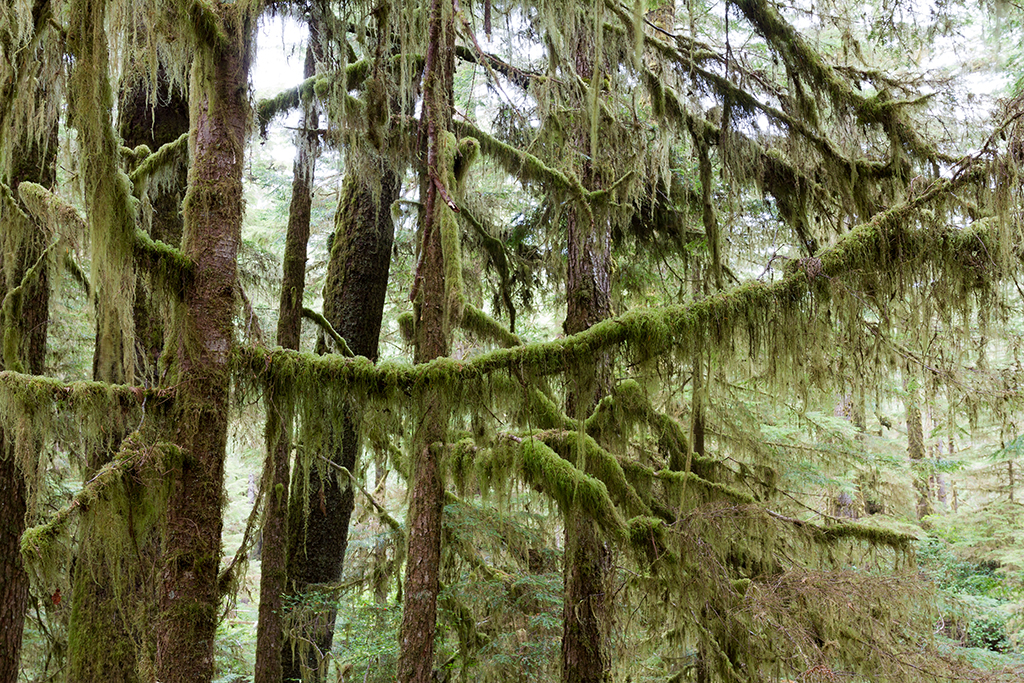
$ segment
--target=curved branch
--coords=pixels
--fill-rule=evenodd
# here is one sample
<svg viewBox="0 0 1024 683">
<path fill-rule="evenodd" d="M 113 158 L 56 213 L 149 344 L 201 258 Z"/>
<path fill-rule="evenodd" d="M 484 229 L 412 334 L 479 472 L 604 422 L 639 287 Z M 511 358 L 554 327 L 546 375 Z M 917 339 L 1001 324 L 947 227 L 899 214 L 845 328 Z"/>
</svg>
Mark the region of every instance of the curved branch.
<svg viewBox="0 0 1024 683">
<path fill-rule="evenodd" d="M 318 325 L 335 343 L 339 353 L 343 356 L 349 358 L 355 357 L 354 353 L 348 345 L 345 339 L 336 331 L 328 320 L 321 314 L 309 308 L 303 307 L 302 312 L 302 316 Z"/>
</svg>

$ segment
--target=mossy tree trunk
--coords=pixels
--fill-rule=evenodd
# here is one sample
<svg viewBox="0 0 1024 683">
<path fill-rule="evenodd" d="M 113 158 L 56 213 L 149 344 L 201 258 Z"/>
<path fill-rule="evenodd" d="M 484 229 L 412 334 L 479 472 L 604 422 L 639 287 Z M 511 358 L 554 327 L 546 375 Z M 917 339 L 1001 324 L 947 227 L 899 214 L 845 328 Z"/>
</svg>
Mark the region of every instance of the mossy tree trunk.
<svg viewBox="0 0 1024 683">
<path fill-rule="evenodd" d="M 449 311 L 446 302 L 446 267 L 442 220 L 454 221 L 439 189 L 448 177 L 444 164 L 453 164 L 444 142 L 452 133 L 454 54 L 454 9 L 451 0 L 432 0 L 430 7 L 421 130 L 424 139 L 425 159 L 420 170 L 420 195 L 423 206 L 420 230 L 420 260 L 414 286 L 415 361 L 421 364 L 450 353 Z M 421 397 L 422 414 L 413 442 L 408 521 L 408 546 L 404 588 L 405 602 L 401 627 L 398 679 L 401 683 L 428 683 L 432 680 L 442 525 L 443 487 L 438 461 L 446 438 L 449 410 L 443 388 L 434 384 L 424 390 Z"/>
<path fill-rule="evenodd" d="M 289 387 L 273 384 L 268 389 L 266 397 L 267 413 L 265 438 L 267 453 L 262 482 L 265 492 L 265 506 L 261 555 L 260 596 L 254 683 L 279 683 L 283 678 L 282 658 L 284 638 L 284 597 L 287 586 L 289 482 L 292 428 L 294 417 L 294 396 Z M 277 330 L 277 344 L 284 348 L 298 350 L 300 345 L 302 313 L 315 167 L 319 151 L 318 131 L 319 115 L 313 99 L 308 97 L 303 101 L 303 119 L 296 137 L 297 152 L 294 164 L 292 192 L 283 260 L 283 273 Z M 304 67 L 304 78 L 314 76 L 316 61 L 317 23 L 309 20 L 309 38 Z"/>
<path fill-rule="evenodd" d="M 133 149 L 144 144 L 153 152 L 189 132 L 189 104 L 187 94 L 171 83 L 163 66 L 157 69 L 155 84 L 148 84 L 142 77 L 145 65 L 132 61 L 126 67 L 126 76 L 122 82 L 118 107 L 118 127 L 124 146 Z M 136 374 L 146 386 L 156 386 L 160 379 L 159 358 L 164 348 L 167 324 L 163 312 L 168 306 L 167 294 L 158 288 L 149 286 L 140 278 L 136 288 L 133 312 L 135 327 Z M 187 186 L 187 160 L 183 154 L 180 159 L 171 161 L 159 181 L 147 183 L 146 199 L 150 207 L 149 220 L 144 222 L 150 237 L 176 248 L 180 247 L 183 227 L 181 205 Z"/>
<path fill-rule="evenodd" d="M 0 337 L 4 342 L 4 352 L 0 362 L 0 370 L 15 370 L 40 375 L 44 374 L 49 306 L 49 280 L 44 251 L 49 239 L 49 232 L 5 205 L 0 211 L 0 242 L 4 246 L 0 262 L 0 289 L 4 302 L 0 318 Z M 28 507 L 26 479 L 26 463 L 19 463 L 13 438 L 0 429 L 0 683 L 15 683 L 18 679 L 24 619 L 29 597 L 29 579 L 24 569 L 19 544 L 25 526 Z M 0 158 L 6 157 L 9 167 L 3 171 L 3 181 L 15 194 L 21 182 L 35 182 L 51 189 L 55 184 L 57 128 L 55 119 L 48 129 L 44 127 L 37 138 L 31 131 L 15 137 L 16 142 Z M 38 103 L 44 100 L 44 93 L 33 92 Z"/>
<path fill-rule="evenodd" d="M 126 593 L 115 596 L 112 586 L 128 577 L 115 577 L 116 570 L 105 561 L 99 537 L 103 523 L 94 508 L 82 513 L 76 565 L 81 569 L 74 576 L 73 606 L 69 634 L 73 646 L 70 650 L 69 669 L 72 680 L 139 681 L 139 658 L 133 631 L 137 632 L 138 624 L 125 623 L 123 604 Z M 124 145 L 130 148 L 145 144 L 152 152 L 188 132 L 188 101 L 184 93 L 172 87 L 164 71 L 159 69 L 152 101 L 148 95 L 149 86 L 141 79 L 139 64 L 130 64 L 120 91 L 118 128 Z M 165 297 L 158 290 L 148 287 L 140 275 L 136 285 L 133 312 L 136 335 L 135 364 L 147 385 L 155 385 L 158 379 L 157 362 L 164 345 L 165 321 L 160 313 Z M 183 162 L 171 165 L 169 178 L 150 185 L 147 199 L 151 205 L 150 236 L 173 246 L 180 245 L 182 226 L 180 207 L 185 188 L 187 164 Z M 124 375 L 123 362 L 117 372 L 111 370 L 120 357 L 118 351 L 99 348 L 110 341 L 98 328 L 94 358 L 108 357 L 114 359 L 111 366 L 96 364 L 94 380 L 111 382 Z M 110 434 L 110 449 L 93 451 L 87 470 L 87 478 L 109 460 L 109 450 L 114 450 L 125 434 Z M 140 549 L 151 555 L 156 551 L 151 545 Z M 144 603 L 147 599 L 139 594 L 136 599 Z"/>
<path fill-rule="evenodd" d="M 79 171 L 83 179 L 93 264 L 92 278 L 96 304 L 96 340 L 93 359 L 93 378 L 102 382 L 123 383 L 133 378 L 134 352 L 124 346 L 132 340 L 130 309 L 136 278 L 131 254 L 136 224 L 127 178 L 120 166 L 120 141 L 113 128 L 114 94 L 111 86 L 105 2 L 98 0 L 78 0 L 72 3 L 68 42 L 75 59 L 69 87 L 69 122 L 78 130 L 81 159 Z M 102 500 L 83 513 L 79 526 L 80 539 L 72 582 L 72 608 L 69 626 L 68 680 L 139 681 L 137 652 L 124 618 L 126 614 L 119 603 L 135 589 L 124 590 L 128 577 L 115 577 L 116 571 L 106 563 L 100 507 L 107 503 Z M 95 447 L 88 453 L 84 475 L 87 480 L 111 458 L 124 434 L 105 434 L 105 447 Z"/>
<path fill-rule="evenodd" d="M 379 179 L 381 191 L 374 193 L 372 180 L 350 171 L 343 182 L 324 293 L 324 315 L 354 353 L 376 360 L 389 272 L 394 230 L 389 206 L 398 198 L 400 188 L 396 175 L 386 170 Z M 349 524 L 354 504 L 353 488 L 336 469 L 314 462 L 297 467 L 292 487 L 288 573 L 289 590 L 299 596 L 323 590 L 330 592 L 341 577 L 347 548 Z M 311 672 L 319 671 L 321 658 L 331 649 L 336 612 L 333 599 L 313 599 L 315 614 L 296 615 L 295 624 L 304 643 L 284 645 L 285 680 L 298 679 L 304 664 Z M 338 424 L 322 427 L 329 461 L 351 472 L 355 472 L 360 441 L 351 406 L 342 406 Z M 320 504 L 304 505 L 311 498 L 318 500 Z"/>
<path fill-rule="evenodd" d="M 930 496 L 929 477 L 924 472 L 926 451 L 924 441 L 923 417 L 920 405 L 919 392 L 915 379 L 909 378 L 904 381 L 906 421 L 908 440 L 908 454 L 914 479 L 914 487 L 917 494 L 916 514 L 919 520 L 930 514 L 932 510 Z M 911 368 L 907 367 L 908 375 Z"/>
<path fill-rule="evenodd" d="M 605 582 L 609 555 L 596 524 L 581 507 L 575 505 L 565 511 L 563 632 L 561 650 L 563 683 L 596 683 L 609 680 L 610 664 L 605 645 L 608 604 Z M 611 226 L 608 218 L 591 208 L 577 205 L 567 215 L 567 259 L 566 286 L 567 308 L 564 330 L 567 335 L 576 334 L 611 316 Z M 611 357 L 603 352 L 590 363 L 570 369 L 567 378 L 567 415 L 581 420 L 587 417 L 611 388 Z M 577 122 L 573 152 L 584 160 L 577 172 L 585 188 L 592 191 L 600 188 L 602 182 L 593 168 L 595 161 L 589 157 L 595 148 L 585 127 L 589 119 L 581 111 L 582 126 Z M 589 81 L 594 75 L 594 44 L 581 27 L 576 38 L 573 53 L 577 73 Z M 586 463 L 577 463 L 584 470 Z"/>
<path fill-rule="evenodd" d="M 168 440 L 181 450 L 176 462 L 164 463 L 171 488 L 164 523 L 158 582 L 157 615 L 153 628 L 157 635 L 155 677 L 163 683 L 210 682 L 214 672 L 214 639 L 221 593 L 218 584 L 221 541 L 224 465 L 226 449 L 230 369 L 237 277 L 236 266 L 243 212 L 242 177 L 248 118 L 248 87 L 254 17 L 244 4 L 217 4 L 216 16 L 225 40 L 199 46 L 192 72 L 189 186 L 184 209 L 183 252 L 193 262 L 194 274 L 185 286 L 178 314 L 173 379 L 178 391 L 165 428 Z"/>
<path fill-rule="evenodd" d="M 605 585 L 608 554 L 595 523 L 584 510 L 574 506 L 565 512 L 564 595 L 562 653 L 562 680 L 566 683 L 587 683 L 607 681 L 609 674 L 608 654 L 604 645 L 608 604 Z M 610 229 L 606 220 L 591 220 L 589 215 L 577 210 L 568 219 L 567 314 L 564 327 L 567 334 L 575 334 L 610 316 Z M 584 367 L 579 367 L 570 373 L 567 412 L 570 416 L 586 417 L 611 389 L 610 359 L 603 355 Z"/>
</svg>

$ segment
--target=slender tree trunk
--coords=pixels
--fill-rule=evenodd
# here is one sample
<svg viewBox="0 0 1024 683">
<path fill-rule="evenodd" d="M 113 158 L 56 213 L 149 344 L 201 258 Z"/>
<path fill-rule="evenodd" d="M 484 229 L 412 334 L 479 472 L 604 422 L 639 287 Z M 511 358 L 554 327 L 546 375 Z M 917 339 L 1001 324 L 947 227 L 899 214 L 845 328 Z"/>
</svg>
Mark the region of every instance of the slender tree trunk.
<svg viewBox="0 0 1024 683">
<path fill-rule="evenodd" d="M 275 384 L 268 388 L 267 401 L 266 441 L 268 452 L 263 478 L 266 495 L 261 554 L 260 596 L 255 675 L 254 683 L 278 683 L 283 680 L 282 660 L 284 637 L 284 595 L 287 588 L 289 477 L 294 400 L 290 387 L 282 387 Z M 297 149 L 283 263 L 283 274 L 276 342 L 282 347 L 296 350 L 300 347 L 301 323 L 315 166 L 318 155 L 318 111 L 310 98 L 304 102 L 304 116 L 297 137 Z M 314 46 L 318 40 L 316 24 L 311 21 L 304 71 L 304 78 L 314 76 L 316 62 Z"/>
<path fill-rule="evenodd" d="M 930 493 L 928 483 L 928 477 L 923 474 L 920 469 L 925 463 L 925 453 L 922 412 L 920 407 L 918 391 L 911 381 L 905 381 L 904 388 L 907 393 L 905 399 L 907 432 L 908 436 L 908 452 L 914 478 L 914 486 L 918 495 L 917 506 L 917 515 L 920 520 L 931 512 Z"/>
<path fill-rule="evenodd" d="M 564 588 L 562 653 L 562 682 L 567 683 L 597 683 L 609 680 L 610 665 L 604 641 L 607 630 L 607 600 L 605 584 L 608 554 L 595 523 L 576 505 L 565 512 Z M 567 335 L 576 334 L 611 316 L 611 226 L 606 216 L 577 205 L 567 215 L 567 310 L 564 328 Z M 611 359 L 606 353 L 584 367 L 572 368 L 568 374 L 567 415 L 581 420 L 589 415 L 602 397 L 611 391 Z M 591 155 L 597 149 L 584 122 L 575 133 L 576 153 L 586 159 L 577 173 L 587 190 L 598 190 L 602 182 L 595 172 Z M 594 45 L 586 29 L 580 28 L 572 50 L 576 72 L 587 81 L 592 80 L 594 73 Z M 580 112 L 581 118 L 586 122 L 590 115 Z"/>
<path fill-rule="evenodd" d="M 421 200 L 423 204 L 420 261 L 414 287 L 414 308 L 416 319 L 416 362 L 422 363 L 450 354 L 449 311 L 446 305 L 445 253 L 442 242 L 443 220 L 454 220 L 437 187 L 448 180 L 447 165 L 454 163 L 443 141 L 452 131 L 454 55 L 454 8 L 450 0 L 431 0 L 421 130 L 425 138 L 426 162 L 420 170 Z M 422 396 L 423 412 L 413 444 L 407 561 L 405 577 L 405 602 L 401 627 L 398 678 L 401 683 L 429 683 L 432 679 L 437 600 L 439 583 L 443 489 L 438 460 L 446 437 L 449 407 L 442 391 L 435 387 L 427 387 Z"/>
<path fill-rule="evenodd" d="M 565 591 L 563 609 L 562 680 L 566 683 L 586 683 L 608 681 L 609 663 L 604 643 L 607 624 L 607 604 L 605 578 L 608 555 L 595 524 L 578 506 L 565 512 L 565 544 L 564 563 Z M 567 334 L 575 334 L 610 316 L 610 230 L 606 220 L 591 220 L 589 215 L 577 210 L 570 215 L 568 225 L 567 315 L 564 328 Z M 567 414 L 583 419 L 590 413 L 602 396 L 611 390 L 610 360 L 606 356 L 570 374 Z"/>
<path fill-rule="evenodd" d="M 25 527 L 26 503 L 26 494 L 23 475 L 15 460 L 15 451 L 4 433 L 0 432 L 0 446 L 3 450 L 0 454 L 0 683 L 16 683 L 18 679 L 24 617 L 29 595 L 29 581 L 22 564 L 19 542 Z"/>
<path fill-rule="evenodd" d="M 212 680 L 214 639 L 221 593 L 217 584 L 221 547 L 224 461 L 226 448 L 231 349 L 233 342 L 237 254 L 243 213 L 242 176 L 248 117 L 248 81 L 254 18 L 245 4 L 217 4 L 216 9 L 226 37 L 225 45 L 200 47 L 193 65 L 189 185 L 184 214 L 183 252 L 193 262 L 194 274 L 184 291 L 178 323 L 176 374 L 177 392 L 168 427 L 170 441 L 182 451 L 176 462 L 166 463 L 171 489 L 165 516 L 156 621 L 156 678 L 163 683 L 200 683 Z"/>
</svg>

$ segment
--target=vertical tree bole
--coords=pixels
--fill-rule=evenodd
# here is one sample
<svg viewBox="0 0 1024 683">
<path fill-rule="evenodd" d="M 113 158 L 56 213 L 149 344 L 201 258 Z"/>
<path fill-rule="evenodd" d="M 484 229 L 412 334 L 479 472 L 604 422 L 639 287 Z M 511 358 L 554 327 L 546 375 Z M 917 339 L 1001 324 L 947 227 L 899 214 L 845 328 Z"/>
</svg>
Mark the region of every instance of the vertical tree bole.
<svg viewBox="0 0 1024 683">
<path fill-rule="evenodd" d="M 227 42 L 220 47 L 199 49 L 192 77 L 191 143 L 192 161 L 184 213 L 183 253 L 193 262 L 194 274 L 185 289 L 179 319 L 176 365 L 177 394 L 168 429 L 170 441 L 181 449 L 177 463 L 168 463 L 172 489 L 166 512 L 158 596 L 156 677 L 164 683 L 209 682 L 213 675 L 213 641 L 217 622 L 220 594 L 217 582 L 221 545 L 224 462 L 226 447 L 229 385 L 236 281 L 236 265 L 243 211 L 242 173 L 248 116 L 248 79 L 252 22 L 241 5 L 218 5 Z"/>
</svg>

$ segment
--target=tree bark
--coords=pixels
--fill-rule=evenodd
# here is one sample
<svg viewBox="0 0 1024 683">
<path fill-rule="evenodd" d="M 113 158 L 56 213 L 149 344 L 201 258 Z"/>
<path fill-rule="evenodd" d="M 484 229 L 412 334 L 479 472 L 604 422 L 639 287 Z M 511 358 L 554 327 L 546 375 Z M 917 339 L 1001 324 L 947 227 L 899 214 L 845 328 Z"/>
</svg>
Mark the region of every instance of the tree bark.
<svg viewBox="0 0 1024 683">
<path fill-rule="evenodd" d="M 164 524 L 156 620 L 156 677 L 163 683 L 209 682 L 213 675 L 213 645 L 221 594 L 217 582 L 221 548 L 224 461 L 226 448 L 230 368 L 237 275 L 236 265 L 243 212 L 242 175 L 248 116 L 248 87 L 253 19 L 245 5 L 217 4 L 216 10 L 226 40 L 221 45 L 200 45 L 193 65 L 189 185 L 184 214 L 183 252 L 193 263 L 194 275 L 184 289 L 177 333 L 176 376 L 177 392 L 168 427 L 170 441 L 181 450 L 176 462 L 165 462 L 171 487 Z"/>
<path fill-rule="evenodd" d="M 454 164 L 454 159 L 444 159 L 442 137 L 452 132 L 454 53 L 454 8 L 450 0 L 431 0 L 421 125 L 426 157 L 420 172 L 421 200 L 423 204 L 420 261 L 414 287 L 414 309 L 416 338 L 415 361 L 422 363 L 450 354 L 449 311 L 446 302 L 445 254 L 442 242 L 442 220 L 454 220 L 437 187 L 446 181 L 445 164 Z M 432 679 L 437 600 L 439 583 L 443 490 L 438 461 L 446 436 L 449 408 L 441 390 L 434 385 L 423 392 L 421 404 L 423 412 L 414 440 L 410 485 L 411 489 L 408 523 L 408 548 L 404 590 L 405 600 L 400 636 L 401 650 L 397 677 L 401 683 L 429 683 Z"/>
<path fill-rule="evenodd" d="M 126 577 L 115 577 L 116 570 L 104 561 L 102 543 L 97 537 L 102 523 L 97 506 L 82 512 L 76 565 L 79 569 L 73 577 L 72 612 L 69 627 L 69 674 L 71 680 L 139 681 L 139 660 L 133 632 L 138 630 L 138 624 L 125 623 L 124 615 L 125 591 L 118 598 L 110 589 L 117 580 L 124 581 Z M 147 95 L 148 86 L 142 81 L 136 64 L 125 69 L 129 75 L 120 92 L 118 126 L 123 144 L 131 149 L 144 144 L 152 151 L 188 132 L 188 102 L 184 93 L 172 88 L 162 69 L 158 71 L 153 102 Z M 147 287 L 140 276 L 136 286 L 133 307 L 136 337 L 135 364 L 149 386 L 157 383 L 157 362 L 164 345 L 165 322 L 158 311 L 164 295 L 153 288 Z M 182 226 L 180 213 L 181 197 L 185 189 L 187 164 L 181 163 L 172 168 L 172 180 L 150 185 L 148 199 L 152 206 L 150 236 L 173 246 L 180 245 Z M 111 341 L 98 326 L 96 338 L 97 349 L 94 358 L 110 358 L 119 368 L 112 372 L 110 366 L 96 363 L 93 380 L 112 383 L 125 375 L 120 350 L 100 348 Z M 87 479 L 108 461 L 110 449 L 98 449 L 91 454 L 86 473 Z M 124 434 L 110 435 L 111 448 L 116 449 Z M 139 595 L 132 599 L 141 604 L 148 602 L 145 596 Z M 156 551 L 152 546 L 146 548 L 147 555 Z"/>
<path fill-rule="evenodd" d="M 375 195 L 371 181 L 354 173 L 347 174 L 343 182 L 324 293 L 324 315 L 354 353 L 376 361 L 389 273 L 394 230 L 389 206 L 399 197 L 400 185 L 394 172 L 384 171 L 380 180 L 380 193 Z M 307 467 L 297 467 L 292 487 L 288 572 L 289 590 L 299 596 L 331 586 L 340 579 L 346 554 L 349 524 L 354 505 L 353 489 L 347 481 L 339 481 L 338 470 L 309 462 Z M 284 644 L 284 667 L 285 681 L 300 678 L 303 665 L 310 672 L 318 672 L 322 657 L 331 649 L 336 612 L 333 601 L 316 600 L 320 613 L 297 618 L 304 646 L 294 648 L 288 643 Z M 330 446 L 326 458 L 350 472 L 355 472 L 359 447 L 358 429 L 348 406 L 342 406 L 338 424 L 327 428 L 323 440 Z M 304 505 L 311 498 L 319 499 L 319 504 Z"/>
<path fill-rule="evenodd" d="M 908 378 L 904 383 L 907 435 L 908 433 L 908 453 L 914 479 L 914 487 L 917 494 L 916 512 L 919 520 L 932 513 L 928 482 L 928 477 L 923 474 L 920 468 L 924 466 L 926 453 L 924 443 L 923 418 L 919 400 L 919 393 L 914 381 Z"/>
<path fill-rule="evenodd" d="M 565 511 L 564 589 L 562 655 L 562 680 L 566 683 L 607 682 L 609 673 L 609 662 L 604 643 L 608 607 L 605 592 L 607 553 L 595 523 L 580 509 L 574 507 Z M 568 222 L 567 314 L 564 326 L 566 334 L 575 334 L 610 316 L 610 228 L 606 220 L 591 220 L 589 215 L 577 210 L 570 215 Z M 603 395 L 609 393 L 611 381 L 610 359 L 604 353 L 591 364 L 572 370 L 568 382 L 567 415 L 582 419 L 589 415 Z"/>
<path fill-rule="evenodd" d="M 5 300 L 15 288 L 22 288 L 12 305 L 0 314 L 0 334 L 5 341 L 16 340 L 13 348 L 5 348 L 0 368 L 44 375 L 49 309 L 49 278 L 45 261 L 40 263 L 35 275 L 26 279 L 26 275 L 44 255 L 50 232 L 5 209 L 0 211 L 0 236 L 4 249 L 0 267 L 0 292 Z M 0 429 L 0 683 L 15 683 L 18 679 L 24 618 L 29 596 L 29 580 L 22 563 L 20 539 L 25 528 L 28 505 L 24 466 L 18 464 L 14 440 Z M 17 137 L 9 152 L 10 165 L 3 180 L 15 193 L 21 182 L 33 182 L 51 188 L 56 182 L 57 123 L 54 119 L 48 131 L 36 139 L 32 134 Z M 38 104 L 45 106 L 45 87 L 30 94 Z M 5 357 L 13 350 L 14 358 Z M 30 450 L 39 451 L 36 444 Z"/>
<path fill-rule="evenodd" d="M 268 451 L 262 486 L 266 491 L 261 558 L 260 598 L 254 683 L 278 683 L 285 679 L 282 661 L 284 638 L 284 596 L 287 586 L 289 491 L 291 440 L 295 398 L 289 388 L 273 384 L 267 391 L 266 443 Z M 302 312 L 315 166 L 318 155 L 318 136 L 319 114 L 311 98 L 303 102 L 304 116 L 296 137 L 298 149 L 294 166 L 292 193 L 283 262 L 283 274 L 276 342 L 283 348 L 299 350 Z M 310 34 L 304 66 L 304 78 L 314 76 L 316 59 L 314 46 L 318 40 L 316 24 L 310 20 Z"/>
<path fill-rule="evenodd" d="M 605 578 L 608 553 L 600 537 L 596 523 L 577 507 L 564 511 L 565 527 L 563 633 L 561 649 L 563 683 L 601 683 L 608 680 L 610 665 L 604 642 L 607 628 L 607 608 Z M 567 218 L 567 305 L 564 329 L 567 335 L 576 334 L 611 316 L 611 227 L 609 221 L 589 207 L 578 205 L 571 209 Z M 607 353 L 602 353 L 586 366 L 571 368 L 568 374 L 567 415 L 577 419 L 585 419 L 611 387 L 611 359 Z M 600 188 L 601 180 L 594 172 L 590 154 L 596 149 L 585 122 L 575 130 L 575 152 L 583 158 L 578 174 L 585 188 L 592 191 Z M 584 28 L 575 38 L 572 53 L 577 74 L 590 81 L 594 75 L 593 43 Z M 584 122 L 590 117 L 580 112 Z"/>
</svg>

